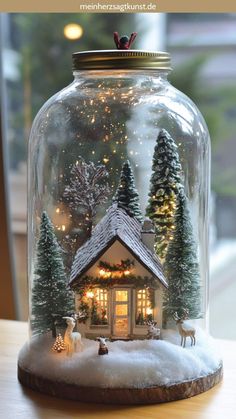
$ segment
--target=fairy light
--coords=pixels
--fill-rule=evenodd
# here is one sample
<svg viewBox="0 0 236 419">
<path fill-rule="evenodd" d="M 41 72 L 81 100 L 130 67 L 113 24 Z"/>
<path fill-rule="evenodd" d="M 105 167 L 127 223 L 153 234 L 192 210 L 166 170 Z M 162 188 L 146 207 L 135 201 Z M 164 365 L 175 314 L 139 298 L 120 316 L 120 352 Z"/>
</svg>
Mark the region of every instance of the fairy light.
<svg viewBox="0 0 236 419">
<path fill-rule="evenodd" d="M 56 340 L 52 348 L 54 352 L 60 353 L 61 352 L 65 350 L 66 349 L 64 341 L 61 335 L 62 334 L 58 334 L 58 337 L 57 335 Z"/>
<path fill-rule="evenodd" d="M 103 278 L 109 278 L 111 276 L 111 272 L 107 270 L 103 269 L 100 269 L 99 271 L 99 275 Z"/>
<path fill-rule="evenodd" d="M 88 291 L 87 293 L 86 291 L 86 297 L 91 299 L 94 298 L 94 293 L 92 291 Z"/>
<path fill-rule="evenodd" d="M 127 159 L 127 150 L 124 151 L 124 146 L 129 140 L 127 133 L 127 129 L 126 122 L 121 122 L 119 118 L 114 118 L 110 115 L 117 113 L 116 107 L 116 103 L 124 103 L 128 105 L 131 105 L 134 98 L 133 85 L 127 88 L 123 79 L 120 79 L 118 87 L 118 81 L 114 86 L 108 87 L 106 81 L 98 83 L 96 86 L 98 88 L 96 96 L 91 98 L 88 94 L 80 106 L 77 105 L 76 110 L 77 114 L 87 121 L 89 125 L 88 130 L 91 131 L 91 137 L 97 136 L 100 131 L 101 135 L 100 139 L 104 145 L 104 149 L 107 145 L 107 149 L 99 157 L 100 162 L 105 165 L 109 164 L 109 173 L 114 176 L 119 173 L 119 169 L 111 164 L 114 156 L 119 154 L 121 160 Z M 139 153 L 132 149 L 130 155 L 138 155 Z M 93 156 L 97 155 L 97 151 L 93 150 L 89 154 Z M 81 145 L 84 149 L 84 142 L 81 142 L 81 137 L 77 135 Z M 112 141 L 114 145 L 110 147 L 108 142 Z M 86 92 L 89 93 L 89 89 L 86 88 Z M 139 166 L 135 161 L 135 167 Z M 132 132 L 131 135 L 133 137 Z"/>
<path fill-rule="evenodd" d="M 99 272 L 100 277 L 101 276 L 105 276 L 106 275 L 106 271 L 104 269 L 100 269 Z"/>
<path fill-rule="evenodd" d="M 130 270 L 125 270 L 124 273 L 125 277 L 126 276 L 130 275 Z"/>
</svg>

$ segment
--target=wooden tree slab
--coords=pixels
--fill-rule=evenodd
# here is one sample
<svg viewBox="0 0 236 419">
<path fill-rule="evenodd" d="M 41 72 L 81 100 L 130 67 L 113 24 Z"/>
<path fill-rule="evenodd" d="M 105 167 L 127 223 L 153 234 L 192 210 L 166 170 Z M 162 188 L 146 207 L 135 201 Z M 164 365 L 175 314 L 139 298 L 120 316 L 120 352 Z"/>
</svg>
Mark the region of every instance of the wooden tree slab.
<svg viewBox="0 0 236 419">
<path fill-rule="evenodd" d="M 174 384 L 170 386 L 157 386 L 140 389 L 132 388 L 108 388 L 90 387 L 78 386 L 74 384 L 70 384 L 63 382 L 57 382 L 35 374 L 18 364 L 18 380 L 24 385 L 32 389 L 52 396 L 85 402 L 89 402 L 109 404 L 124 404 L 128 405 L 141 404 L 152 404 L 166 402 L 188 398 L 206 391 L 213 387 L 221 381 L 223 374 L 223 366 L 221 365 L 214 373 L 196 378 L 196 379 Z"/>
</svg>

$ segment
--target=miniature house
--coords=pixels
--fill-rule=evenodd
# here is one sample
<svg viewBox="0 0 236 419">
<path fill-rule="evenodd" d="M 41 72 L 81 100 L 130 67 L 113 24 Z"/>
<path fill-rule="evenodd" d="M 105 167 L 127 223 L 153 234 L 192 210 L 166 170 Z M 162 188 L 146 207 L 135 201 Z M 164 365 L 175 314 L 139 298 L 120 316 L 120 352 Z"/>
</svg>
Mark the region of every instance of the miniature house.
<svg viewBox="0 0 236 419">
<path fill-rule="evenodd" d="M 116 203 L 108 209 L 106 214 L 94 229 L 92 235 L 82 247 L 76 253 L 72 268 L 70 287 L 75 291 L 76 299 L 76 310 L 84 310 L 86 314 L 86 320 L 84 324 L 80 323 L 79 330 L 87 339 L 102 335 L 116 339 L 123 339 L 144 338 L 147 333 L 146 320 L 155 320 L 160 328 L 162 321 L 162 297 L 163 291 L 167 284 L 160 261 L 154 253 L 153 247 L 154 243 L 154 233 L 151 221 L 147 218 L 142 225 L 136 218 L 130 216 L 125 209 L 118 208 Z"/>
</svg>

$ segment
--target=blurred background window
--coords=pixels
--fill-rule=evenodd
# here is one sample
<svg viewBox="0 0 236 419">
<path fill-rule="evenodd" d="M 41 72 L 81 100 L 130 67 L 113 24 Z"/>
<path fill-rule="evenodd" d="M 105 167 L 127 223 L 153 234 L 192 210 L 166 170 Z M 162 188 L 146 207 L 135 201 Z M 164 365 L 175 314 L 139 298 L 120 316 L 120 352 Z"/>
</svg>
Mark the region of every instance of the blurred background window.
<svg viewBox="0 0 236 419">
<path fill-rule="evenodd" d="M 235 47 L 236 43 L 236 14 L 111 14 L 18 14 L 1 14 L 2 54 L 4 81 L 6 88 L 6 111 L 8 158 L 8 175 L 10 204 L 18 310 L 18 318 L 22 320 L 27 318 L 28 305 L 27 296 L 26 263 L 26 167 L 27 143 L 32 122 L 38 110 L 49 97 L 71 82 L 71 53 L 77 50 L 108 49 L 113 48 L 112 34 L 115 29 L 121 34 L 129 34 L 134 30 L 139 33 L 135 45 L 137 49 L 167 50 L 171 53 L 174 71 L 170 78 L 172 84 L 192 98 L 199 107 L 207 122 L 212 140 L 211 248 L 210 330 L 214 337 L 236 339 L 236 329 L 233 322 L 236 317 L 236 282 L 234 278 L 236 274 L 236 143 L 235 139 L 236 91 L 235 75 L 236 61 Z"/>
</svg>

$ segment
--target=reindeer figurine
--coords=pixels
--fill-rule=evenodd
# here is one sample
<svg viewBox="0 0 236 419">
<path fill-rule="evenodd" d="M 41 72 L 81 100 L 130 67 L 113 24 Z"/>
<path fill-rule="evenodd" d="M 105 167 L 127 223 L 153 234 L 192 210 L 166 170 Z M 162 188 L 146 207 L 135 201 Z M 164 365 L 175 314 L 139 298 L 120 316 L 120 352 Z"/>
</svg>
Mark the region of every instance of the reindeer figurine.
<svg viewBox="0 0 236 419">
<path fill-rule="evenodd" d="M 119 36 L 118 32 L 114 32 L 114 39 L 117 49 L 122 50 L 126 50 L 130 49 L 131 46 L 135 39 L 137 35 L 137 33 L 135 32 L 132 33 L 129 38 L 127 35 L 120 37 Z"/>
<path fill-rule="evenodd" d="M 63 317 L 63 319 L 65 319 L 67 324 L 67 328 L 64 335 L 64 340 L 66 347 L 68 356 L 72 356 L 74 352 L 78 351 L 78 343 L 81 351 L 83 347 L 83 344 L 81 338 L 81 334 L 78 332 L 73 332 L 73 330 L 76 324 L 76 319 L 81 316 L 74 315 L 73 317 Z"/>
<path fill-rule="evenodd" d="M 148 327 L 147 338 L 150 339 L 159 339 L 160 337 L 160 330 L 157 326 L 157 322 L 153 321 L 147 321 L 146 324 Z"/>
<path fill-rule="evenodd" d="M 177 312 L 174 313 L 173 317 L 176 322 L 180 336 L 181 336 L 181 346 L 185 347 L 187 337 L 190 337 L 191 341 L 191 346 L 194 345 L 195 345 L 196 341 L 195 335 L 196 331 L 194 327 L 188 326 L 185 323 L 184 325 L 184 320 L 187 320 L 188 318 L 188 310 L 185 309 L 184 312 L 183 316 L 181 317 L 178 316 Z"/>
<path fill-rule="evenodd" d="M 97 337 L 97 339 L 96 339 L 99 343 L 98 355 L 103 355 L 108 354 L 108 348 L 106 344 L 106 342 L 108 339 L 103 336 L 99 336 L 101 337 Z"/>
</svg>

